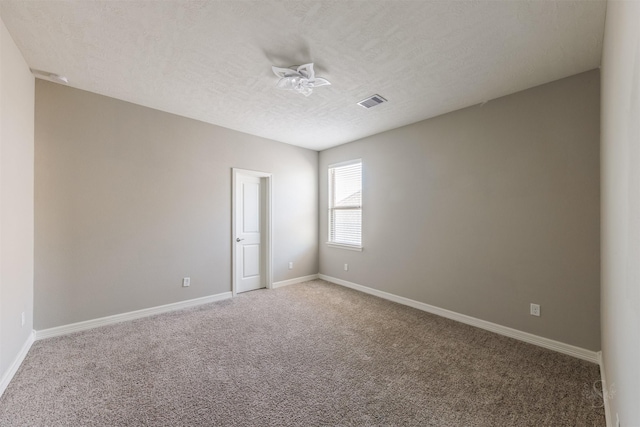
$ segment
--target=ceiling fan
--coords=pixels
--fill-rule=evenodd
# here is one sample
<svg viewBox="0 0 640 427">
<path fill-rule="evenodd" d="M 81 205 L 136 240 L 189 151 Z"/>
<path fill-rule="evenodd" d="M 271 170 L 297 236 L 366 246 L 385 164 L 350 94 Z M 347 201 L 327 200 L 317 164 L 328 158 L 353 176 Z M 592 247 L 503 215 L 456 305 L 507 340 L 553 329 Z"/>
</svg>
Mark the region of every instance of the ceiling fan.
<svg viewBox="0 0 640 427">
<path fill-rule="evenodd" d="M 272 66 L 273 73 L 280 78 L 276 85 L 278 88 L 297 92 L 307 96 L 311 95 L 314 88 L 322 86 L 331 85 L 329 81 L 320 77 L 315 77 L 315 73 L 313 68 L 314 64 L 312 63 L 284 68 Z"/>
</svg>

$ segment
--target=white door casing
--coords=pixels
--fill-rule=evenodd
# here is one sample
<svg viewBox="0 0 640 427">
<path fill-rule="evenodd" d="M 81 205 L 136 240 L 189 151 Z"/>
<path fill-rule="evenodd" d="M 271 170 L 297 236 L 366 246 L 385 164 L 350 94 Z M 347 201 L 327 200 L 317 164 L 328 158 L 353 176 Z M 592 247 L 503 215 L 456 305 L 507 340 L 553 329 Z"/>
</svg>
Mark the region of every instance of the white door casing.
<svg viewBox="0 0 640 427">
<path fill-rule="evenodd" d="M 233 169 L 232 234 L 233 255 L 232 276 L 232 293 L 235 294 L 265 287 L 271 288 L 271 247 L 270 243 L 271 219 L 270 201 L 271 191 L 271 175 L 266 173 L 237 169 Z"/>
</svg>

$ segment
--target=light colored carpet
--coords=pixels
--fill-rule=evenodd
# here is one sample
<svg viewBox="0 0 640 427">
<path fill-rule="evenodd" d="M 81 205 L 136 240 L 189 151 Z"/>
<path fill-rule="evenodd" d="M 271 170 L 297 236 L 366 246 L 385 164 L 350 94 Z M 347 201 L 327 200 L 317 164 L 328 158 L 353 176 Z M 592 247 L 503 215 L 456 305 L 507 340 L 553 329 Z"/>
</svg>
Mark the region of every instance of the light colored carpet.
<svg viewBox="0 0 640 427">
<path fill-rule="evenodd" d="M 36 342 L 0 401 L 0 425 L 5 426 L 501 426 L 605 426 L 602 402 L 592 388 L 599 379 L 599 369 L 596 365 L 321 281 L 315 281 L 278 289 L 249 292 L 226 301 Z"/>
</svg>

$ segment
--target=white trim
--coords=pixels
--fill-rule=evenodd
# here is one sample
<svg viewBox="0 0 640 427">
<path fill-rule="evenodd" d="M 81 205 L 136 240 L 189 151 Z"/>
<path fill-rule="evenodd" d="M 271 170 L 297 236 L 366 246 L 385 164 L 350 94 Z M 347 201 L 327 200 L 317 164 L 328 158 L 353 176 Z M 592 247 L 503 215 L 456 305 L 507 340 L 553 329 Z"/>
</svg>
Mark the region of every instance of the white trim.
<svg viewBox="0 0 640 427">
<path fill-rule="evenodd" d="M 231 203 L 232 210 L 231 215 L 231 251 L 232 255 L 231 266 L 231 276 L 232 280 L 231 287 L 233 296 L 237 296 L 236 271 L 236 235 L 236 182 L 238 173 L 267 179 L 265 207 L 266 211 L 266 220 L 267 226 L 265 231 L 266 235 L 265 239 L 266 243 L 266 265 L 265 270 L 266 289 L 273 289 L 273 216 L 272 212 L 273 200 L 273 175 L 270 173 L 236 168 L 232 168 L 232 183 L 231 194 L 232 198 Z"/>
<path fill-rule="evenodd" d="M 353 164 L 360 163 L 362 163 L 362 158 L 356 158 L 358 159 L 354 159 L 340 162 L 331 164 L 327 166 L 327 169 L 346 166 Z"/>
<path fill-rule="evenodd" d="M 32 331 L 25 342 L 17 355 L 5 374 L 0 381 L 0 397 L 1 397 L 21 365 L 28 353 L 31 347 L 35 340 L 35 331 Z"/>
<path fill-rule="evenodd" d="M 277 288 L 286 286 L 300 283 L 318 279 L 318 274 L 314 274 L 312 275 L 304 276 L 277 282 L 274 282 L 272 286 L 274 290 L 275 289 Z"/>
<path fill-rule="evenodd" d="M 228 299 L 232 297 L 231 291 L 218 294 L 154 307 L 123 313 L 89 320 L 36 331 L 35 338 L 37 340 L 59 336 L 113 324 L 145 317 L 186 308 Z"/>
<path fill-rule="evenodd" d="M 363 251 L 363 247 L 362 246 L 350 245 L 342 244 L 331 242 L 326 242 L 327 246 L 335 248 L 361 252 Z"/>
<path fill-rule="evenodd" d="M 600 370 L 601 376 L 603 394 L 603 398 L 605 414 L 605 421 L 607 427 L 612 427 L 615 425 L 611 419 L 611 411 L 609 399 L 607 395 L 607 391 L 609 390 L 604 367 L 604 362 L 603 358 L 602 351 L 597 353 L 598 357 L 598 362 Z"/>
<path fill-rule="evenodd" d="M 321 274 L 319 274 L 319 278 L 327 281 L 401 304 L 480 328 L 522 341 L 559 352 L 565 354 L 594 363 L 598 364 L 598 353 L 594 351 L 589 350 L 532 334 L 462 314 L 396 295 L 361 285 Z"/>
</svg>

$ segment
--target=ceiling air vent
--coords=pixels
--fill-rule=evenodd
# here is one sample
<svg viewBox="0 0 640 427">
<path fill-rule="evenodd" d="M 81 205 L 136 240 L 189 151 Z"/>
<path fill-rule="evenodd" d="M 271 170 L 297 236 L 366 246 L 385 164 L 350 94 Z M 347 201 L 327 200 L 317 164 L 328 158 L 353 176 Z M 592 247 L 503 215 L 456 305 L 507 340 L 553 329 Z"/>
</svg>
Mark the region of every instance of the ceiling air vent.
<svg viewBox="0 0 640 427">
<path fill-rule="evenodd" d="M 368 109 L 376 106 L 382 103 L 387 102 L 387 100 L 381 96 L 377 94 L 374 95 L 359 102 L 357 104 L 363 107 Z"/>
</svg>

